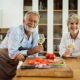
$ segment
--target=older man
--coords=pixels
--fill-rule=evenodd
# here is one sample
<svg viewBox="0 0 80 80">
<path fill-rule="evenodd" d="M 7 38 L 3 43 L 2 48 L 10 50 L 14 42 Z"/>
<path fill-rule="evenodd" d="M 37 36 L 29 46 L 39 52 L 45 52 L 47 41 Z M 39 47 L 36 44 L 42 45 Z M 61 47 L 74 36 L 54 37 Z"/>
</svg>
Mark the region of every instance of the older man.
<svg viewBox="0 0 80 80">
<path fill-rule="evenodd" d="M 38 53 L 43 50 L 43 49 L 42 45 L 38 45 L 38 40 L 39 36 L 37 31 L 36 30 L 37 24 L 38 26 L 39 19 L 40 17 L 38 13 L 34 12 L 27 12 L 24 17 L 23 24 L 24 25 L 17 26 L 19 27 L 9 29 L 9 30 L 5 38 L 0 46 L 0 79 L 3 80 L 8 80 L 6 79 L 10 80 L 15 76 L 16 72 L 16 68 L 19 61 L 24 61 L 25 59 L 26 58 L 22 55 L 24 54 L 28 55 L 32 55 Z"/>
</svg>

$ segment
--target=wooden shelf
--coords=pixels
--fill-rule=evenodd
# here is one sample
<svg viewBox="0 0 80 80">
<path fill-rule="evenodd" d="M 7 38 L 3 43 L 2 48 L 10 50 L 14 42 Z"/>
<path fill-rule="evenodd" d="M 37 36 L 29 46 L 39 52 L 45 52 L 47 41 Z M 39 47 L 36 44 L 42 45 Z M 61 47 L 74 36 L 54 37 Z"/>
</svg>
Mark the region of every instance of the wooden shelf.
<svg viewBox="0 0 80 80">
<path fill-rule="evenodd" d="M 39 26 L 44 26 L 48 24 L 46 24 L 39 24 Z"/>
<path fill-rule="evenodd" d="M 76 12 L 78 10 L 70 10 L 68 11 Z"/>
<path fill-rule="evenodd" d="M 62 26 L 62 24 L 54 24 L 54 26 Z"/>
<path fill-rule="evenodd" d="M 61 40 L 61 38 L 57 37 L 59 38 L 55 38 L 53 39 Z"/>
<path fill-rule="evenodd" d="M 55 12 L 62 12 L 64 10 L 52 10 Z"/>
<path fill-rule="evenodd" d="M 46 8 L 45 10 L 39 10 L 39 12 L 47 12 Z"/>
</svg>

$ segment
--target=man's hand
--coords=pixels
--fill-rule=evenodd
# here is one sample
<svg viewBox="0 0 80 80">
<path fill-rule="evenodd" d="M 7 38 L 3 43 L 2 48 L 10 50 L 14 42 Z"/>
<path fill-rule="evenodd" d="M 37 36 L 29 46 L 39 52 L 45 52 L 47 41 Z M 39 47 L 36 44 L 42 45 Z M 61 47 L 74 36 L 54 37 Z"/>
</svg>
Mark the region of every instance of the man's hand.
<svg viewBox="0 0 80 80">
<path fill-rule="evenodd" d="M 35 52 L 39 53 L 39 52 L 43 51 L 43 45 L 39 45 L 34 48 Z"/>
<path fill-rule="evenodd" d="M 43 51 L 43 45 L 40 45 L 36 46 L 36 47 L 32 49 L 27 51 L 27 54 L 30 55 L 37 53 L 41 53 L 39 52 Z"/>
<path fill-rule="evenodd" d="M 15 58 L 15 62 L 16 60 L 23 61 L 25 60 L 25 57 L 21 54 L 17 54 Z"/>
</svg>

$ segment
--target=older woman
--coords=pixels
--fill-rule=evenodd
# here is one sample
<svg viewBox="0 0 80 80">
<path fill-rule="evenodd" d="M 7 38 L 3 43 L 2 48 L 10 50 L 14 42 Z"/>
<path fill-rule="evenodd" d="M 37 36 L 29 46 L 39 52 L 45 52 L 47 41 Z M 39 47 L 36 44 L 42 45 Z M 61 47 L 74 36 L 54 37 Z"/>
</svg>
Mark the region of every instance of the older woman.
<svg viewBox="0 0 80 80">
<path fill-rule="evenodd" d="M 78 17 L 77 14 L 73 14 L 69 16 L 67 23 L 68 29 L 68 33 L 64 36 L 62 38 L 59 48 L 59 52 L 60 56 L 65 57 L 73 57 L 71 56 L 75 57 L 80 56 L 80 31 L 79 30 L 80 22 Z"/>
</svg>

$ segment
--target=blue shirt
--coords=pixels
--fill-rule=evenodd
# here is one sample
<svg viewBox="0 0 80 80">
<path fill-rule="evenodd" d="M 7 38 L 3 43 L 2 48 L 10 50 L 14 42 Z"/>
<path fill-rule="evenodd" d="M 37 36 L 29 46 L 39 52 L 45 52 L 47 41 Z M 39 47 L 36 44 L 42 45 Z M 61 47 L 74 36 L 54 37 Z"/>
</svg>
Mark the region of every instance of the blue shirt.
<svg viewBox="0 0 80 80">
<path fill-rule="evenodd" d="M 24 29 L 23 25 L 21 25 L 19 26 L 14 28 L 10 28 L 8 31 L 8 32 L 6 36 L 2 42 L 0 46 L 0 48 L 8 48 L 9 53 L 9 57 L 12 59 L 15 59 L 13 58 L 17 55 L 16 54 L 20 53 L 25 54 L 26 53 L 27 55 L 27 50 L 31 49 L 38 45 L 38 42 L 39 36 L 37 31 L 33 32 L 30 36 L 28 40 L 27 35 L 25 35 L 24 30 Z M 19 47 L 21 47 L 21 46 L 27 49 L 25 50 L 23 50 L 19 51 Z"/>
</svg>

